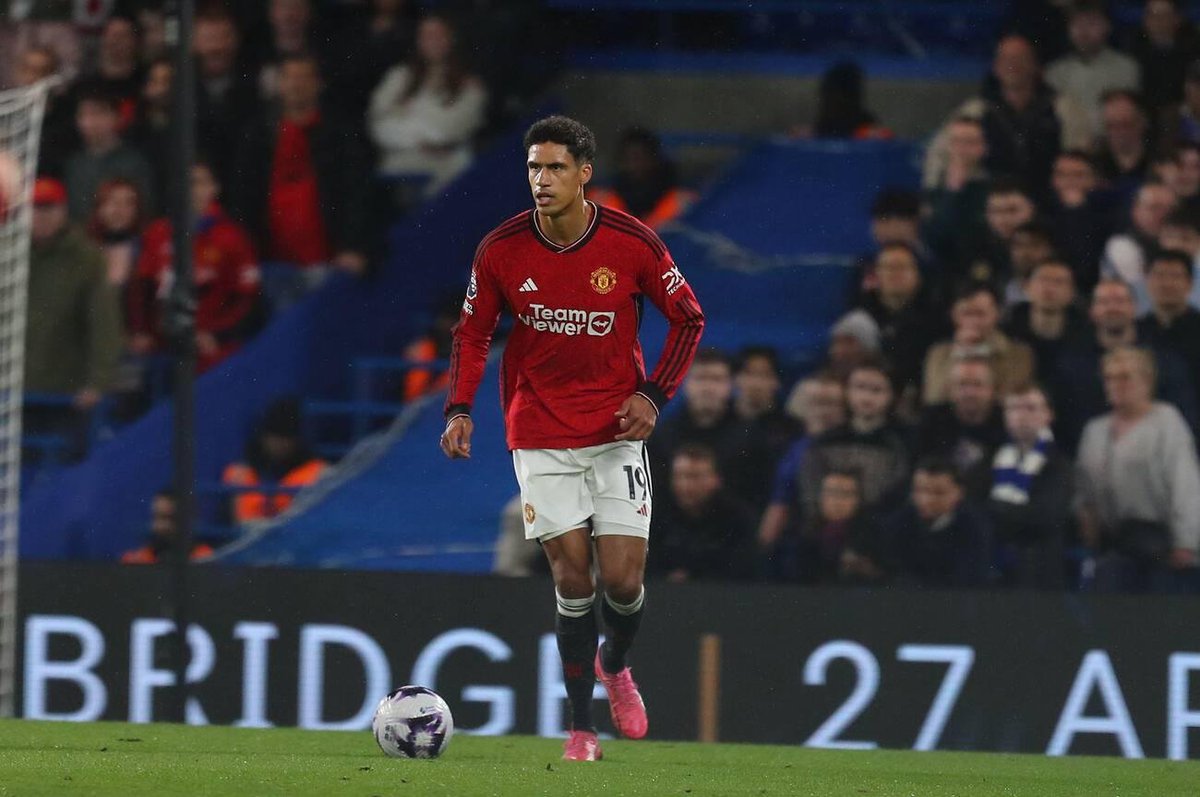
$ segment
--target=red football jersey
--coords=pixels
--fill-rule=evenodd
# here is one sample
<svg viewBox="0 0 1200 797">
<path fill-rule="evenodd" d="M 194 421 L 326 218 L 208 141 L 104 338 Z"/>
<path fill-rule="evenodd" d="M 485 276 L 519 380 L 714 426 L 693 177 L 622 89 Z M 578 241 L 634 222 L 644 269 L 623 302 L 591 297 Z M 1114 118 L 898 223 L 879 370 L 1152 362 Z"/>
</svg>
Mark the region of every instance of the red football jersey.
<svg viewBox="0 0 1200 797">
<path fill-rule="evenodd" d="M 551 242 L 538 227 L 535 210 L 527 211 L 503 223 L 483 239 L 476 252 L 466 297 L 454 336 L 446 417 L 469 412 L 484 370 L 488 348 L 502 308 L 508 306 L 516 321 L 502 360 L 500 386 L 509 449 L 576 448 L 612 442 L 621 429 L 614 414 L 633 393 L 641 392 L 659 408 L 674 394 L 690 366 L 704 326 L 704 318 L 694 294 L 656 234 L 632 216 L 588 202 L 594 215 L 584 236 L 566 248 Z M 660 309 L 670 324 L 662 357 L 648 380 L 638 335 L 645 295 Z"/>
</svg>

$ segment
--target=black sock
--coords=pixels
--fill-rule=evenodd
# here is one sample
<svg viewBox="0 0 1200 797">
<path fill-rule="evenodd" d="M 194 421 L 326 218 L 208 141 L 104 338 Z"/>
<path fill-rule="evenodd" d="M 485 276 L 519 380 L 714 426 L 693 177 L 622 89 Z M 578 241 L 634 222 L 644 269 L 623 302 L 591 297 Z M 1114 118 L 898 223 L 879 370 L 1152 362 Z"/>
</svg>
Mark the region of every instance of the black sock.
<svg viewBox="0 0 1200 797">
<path fill-rule="evenodd" d="M 606 638 L 601 650 L 601 661 L 604 671 L 611 674 L 617 673 L 626 667 L 626 657 L 638 630 L 643 613 L 644 603 L 644 588 L 633 603 L 626 605 L 616 604 L 606 595 L 602 607 Z"/>
<path fill-rule="evenodd" d="M 562 666 L 564 683 L 571 709 L 571 726 L 572 730 L 595 731 L 591 715 L 595 677 L 593 665 L 598 639 L 598 630 L 595 614 L 592 608 L 593 597 L 582 599 L 565 599 L 559 596 L 556 617 L 556 635 Z"/>
</svg>

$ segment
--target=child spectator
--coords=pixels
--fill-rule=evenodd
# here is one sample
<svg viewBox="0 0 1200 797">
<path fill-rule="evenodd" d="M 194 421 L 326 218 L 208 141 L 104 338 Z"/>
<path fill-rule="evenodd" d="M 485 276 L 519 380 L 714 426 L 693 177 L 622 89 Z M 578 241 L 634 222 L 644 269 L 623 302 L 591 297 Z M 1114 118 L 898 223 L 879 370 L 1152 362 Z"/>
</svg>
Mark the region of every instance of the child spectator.
<svg viewBox="0 0 1200 797">
<path fill-rule="evenodd" d="M 241 347 L 251 334 L 260 297 L 260 277 L 257 258 L 245 231 L 227 216 L 217 200 L 220 190 L 210 167 L 199 161 L 191 169 L 191 197 L 195 223 L 193 240 L 196 293 L 196 343 L 198 351 L 198 372 L 208 370 Z M 129 300 L 130 325 L 135 353 L 145 354 L 162 348 L 168 331 L 164 327 L 164 307 L 169 299 L 172 261 L 172 224 L 165 218 L 152 223 L 146 231 Z"/>
<path fill-rule="evenodd" d="M 88 224 L 88 234 L 103 250 L 107 266 L 106 271 L 109 283 L 115 288 L 123 291 L 133 274 L 139 248 L 141 232 L 145 219 L 141 198 L 137 185 L 128 180 L 119 178 L 103 182 L 98 189 L 95 206 Z"/>
<path fill-rule="evenodd" d="M 736 363 L 734 376 L 735 388 L 733 403 L 734 411 L 741 420 L 756 428 L 765 440 L 769 455 L 772 469 L 794 440 L 798 431 L 794 419 L 780 408 L 778 403 L 781 384 L 778 356 L 773 348 L 765 346 L 747 346 L 739 353 Z"/>
<path fill-rule="evenodd" d="M 736 496 L 725 489 L 717 464 L 717 456 L 711 449 L 697 444 L 687 444 L 677 450 L 672 459 L 670 474 L 670 497 L 660 513 L 656 510 L 655 527 L 651 545 L 657 547 L 655 568 L 677 583 L 691 580 L 716 578 L 743 579 L 753 576 L 754 539 L 752 514 Z"/>
<path fill-rule="evenodd" d="M 863 517 L 861 487 L 858 473 L 852 470 L 832 470 L 825 475 L 821 482 L 816 515 L 807 522 L 802 530 L 798 555 L 798 579 L 805 583 L 831 583 L 841 579 L 843 557 L 849 544 L 871 533 L 869 525 Z"/>
<path fill-rule="evenodd" d="M 122 139 L 120 131 L 120 114 L 117 101 L 113 96 L 102 91 L 88 91 L 79 97 L 76 114 L 76 123 L 83 147 L 66 161 L 65 176 L 71 220 L 85 222 L 94 204 L 97 190 L 101 183 L 109 179 L 124 178 L 137 185 L 148 209 L 156 208 L 152 191 L 154 179 L 151 168 L 141 153 Z"/>
<path fill-rule="evenodd" d="M 896 505 L 903 490 L 911 459 L 905 432 L 890 419 L 894 393 L 889 375 L 878 362 L 868 362 L 853 368 L 847 384 L 848 423 L 821 434 L 810 446 L 801 467 L 800 496 L 805 506 L 804 519 L 815 518 L 822 482 L 826 474 L 835 470 L 856 469 L 861 475 L 863 511 L 874 517 Z"/>
<path fill-rule="evenodd" d="M 415 54 L 408 64 L 389 70 L 371 97 L 368 124 L 372 139 L 380 150 L 379 174 L 426 180 L 423 193 L 427 196 L 436 195 L 469 165 L 472 159 L 472 140 L 483 124 L 487 100 L 486 90 L 481 80 L 466 69 L 457 48 L 456 32 L 447 18 L 431 15 L 423 18 L 418 28 Z"/>
<path fill-rule="evenodd" d="M 1064 550 L 1072 531 L 1073 463 L 1055 444 L 1050 428 L 1053 414 L 1044 390 L 1033 385 L 1015 387 L 1004 399 L 1004 412 L 1007 440 L 987 463 L 987 510 L 996 533 L 1003 581 L 1008 585 L 1044 589 L 1061 589 L 1064 584 Z"/>
<path fill-rule="evenodd" d="M 684 213 L 695 199 L 695 194 L 679 185 L 674 164 L 664 153 L 659 137 L 649 129 L 627 128 L 622 134 L 618 144 L 616 179 L 611 187 L 591 189 L 587 192 L 594 202 L 629 213 L 654 229 L 659 229 Z"/>
<path fill-rule="evenodd" d="M 271 518 L 284 512 L 292 503 L 295 489 L 312 486 L 329 468 L 325 462 L 311 454 L 301 434 L 299 403 L 293 399 L 280 399 L 268 407 L 256 431 L 246 447 L 246 461 L 229 464 L 222 475 L 222 483 L 235 488 L 262 487 L 262 491 L 254 490 L 235 492 L 231 501 L 232 515 L 235 522 L 243 523 Z"/>
<path fill-rule="evenodd" d="M 890 575 L 895 582 L 927 588 L 975 588 L 988 586 L 993 580 L 993 535 L 987 517 L 966 503 L 963 486 L 954 464 L 935 458 L 919 460 L 912 478 L 911 496 L 908 504 L 886 520 L 880 534 L 879 553 L 868 557 Z"/>
</svg>

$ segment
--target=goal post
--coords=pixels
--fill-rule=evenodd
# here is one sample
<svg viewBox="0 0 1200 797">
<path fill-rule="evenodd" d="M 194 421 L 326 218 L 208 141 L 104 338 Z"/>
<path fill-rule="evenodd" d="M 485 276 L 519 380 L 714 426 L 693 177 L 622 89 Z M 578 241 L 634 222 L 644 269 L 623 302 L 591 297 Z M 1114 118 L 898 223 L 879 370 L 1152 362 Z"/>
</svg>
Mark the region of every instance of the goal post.
<svg viewBox="0 0 1200 797">
<path fill-rule="evenodd" d="M 16 682 L 18 624 L 17 605 L 20 486 L 25 329 L 33 186 L 37 170 L 38 145 L 47 95 L 52 83 L 45 81 L 29 87 L 0 92 L 0 717 L 14 717 L 17 709 Z"/>
</svg>

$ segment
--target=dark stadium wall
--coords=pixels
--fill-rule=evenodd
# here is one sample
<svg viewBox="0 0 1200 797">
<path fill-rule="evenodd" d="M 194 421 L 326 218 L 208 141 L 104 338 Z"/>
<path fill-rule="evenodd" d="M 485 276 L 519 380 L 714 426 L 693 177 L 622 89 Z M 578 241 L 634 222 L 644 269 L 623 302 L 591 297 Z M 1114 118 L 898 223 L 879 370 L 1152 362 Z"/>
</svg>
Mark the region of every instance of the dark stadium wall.
<svg viewBox="0 0 1200 797">
<path fill-rule="evenodd" d="M 650 709 L 651 737 L 791 744 L 847 748 L 901 748 L 1200 758 L 1200 604 L 1183 598 L 1101 598 L 1048 594 L 821 590 L 766 586 L 650 584 L 646 617 L 633 663 Z M 194 573 L 190 722 L 363 730 L 378 699 L 392 687 L 413 681 L 436 689 L 449 701 L 458 727 L 468 732 L 558 734 L 564 710 L 548 582 L 481 577 L 202 567 Z M 26 564 L 21 571 L 21 704 L 26 718 L 148 721 L 164 717 L 172 676 L 165 658 L 171 624 L 164 618 L 169 572 L 156 567 Z"/>
</svg>

